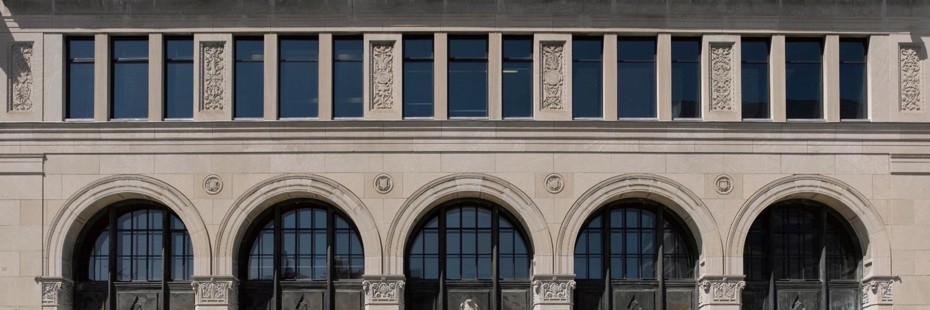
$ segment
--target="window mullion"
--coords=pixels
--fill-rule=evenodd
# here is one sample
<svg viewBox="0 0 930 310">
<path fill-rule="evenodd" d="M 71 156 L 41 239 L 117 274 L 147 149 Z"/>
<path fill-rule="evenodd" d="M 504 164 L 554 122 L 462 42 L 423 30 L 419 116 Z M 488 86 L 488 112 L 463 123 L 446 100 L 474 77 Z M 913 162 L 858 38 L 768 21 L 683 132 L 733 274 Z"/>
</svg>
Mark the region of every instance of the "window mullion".
<svg viewBox="0 0 930 310">
<path fill-rule="evenodd" d="M 446 309 L 446 287 L 445 289 L 446 281 L 446 255 L 447 257 L 446 248 L 446 216 L 447 218 L 446 209 L 448 209 L 444 207 L 439 210 L 439 228 L 438 233 L 439 249 L 438 253 L 439 267 L 439 289 L 441 293 L 439 309 Z"/>
<path fill-rule="evenodd" d="M 335 272 L 334 259 L 334 228 L 335 224 L 333 211 L 332 208 L 327 208 L 327 225 L 326 229 L 327 239 L 327 271 L 326 282 L 327 286 L 326 290 L 328 298 L 330 309 L 335 309 L 335 300 L 333 284 Z M 349 263 L 350 267 L 351 263 Z"/>
<path fill-rule="evenodd" d="M 282 226 L 280 205 L 274 208 L 274 216 L 273 220 L 274 224 L 273 231 L 273 277 L 273 292 L 275 308 L 280 310 L 282 301 L 281 298 L 280 274 L 282 255 Z"/>
<path fill-rule="evenodd" d="M 109 265 L 108 286 L 108 300 L 110 309 L 115 309 L 116 305 L 115 294 L 115 286 L 117 267 L 118 262 L 117 257 L 116 208 L 109 208 L 108 217 L 109 236 L 110 240 L 109 245 L 109 257 L 110 261 Z"/>
<path fill-rule="evenodd" d="M 822 294 L 821 305 L 821 309 L 828 309 L 829 301 L 828 286 L 827 255 L 826 246 L 827 248 L 826 235 L 826 221 L 827 219 L 826 208 L 820 208 L 820 219 L 819 223 L 821 227 L 820 228 L 819 248 L 821 252 L 819 265 L 820 267 L 819 277 L 821 282 L 821 290 Z"/>
<path fill-rule="evenodd" d="M 492 299 L 493 303 L 490 309 L 497 309 L 499 305 L 499 246 L 499 208 L 492 208 L 492 233 L 491 237 L 492 245 L 492 261 L 491 259 L 492 267 Z"/>
<path fill-rule="evenodd" d="M 655 221 L 656 229 L 655 237 L 657 246 L 655 247 L 656 255 L 654 256 L 655 264 L 655 275 L 658 281 L 658 287 L 656 309 L 664 309 L 665 297 L 665 286 L 664 263 L 664 238 L 659 236 L 660 234 L 664 236 L 665 231 L 664 218 L 664 208 L 657 208 L 656 213 L 657 217 L 657 221 Z M 643 226 L 641 222 L 641 227 Z"/>
<path fill-rule="evenodd" d="M 161 280 L 164 309 L 170 309 L 170 291 L 168 285 L 168 276 L 170 273 L 170 266 L 169 262 L 170 258 L 170 252 L 171 241 L 170 217 L 166 207 L 162 206 L 161 219 L 162 223 L 162 227 L 161 231 L 162 235 L 162 249 L 161 253 L 162 261 L 162 269 Z"/>
</svg>

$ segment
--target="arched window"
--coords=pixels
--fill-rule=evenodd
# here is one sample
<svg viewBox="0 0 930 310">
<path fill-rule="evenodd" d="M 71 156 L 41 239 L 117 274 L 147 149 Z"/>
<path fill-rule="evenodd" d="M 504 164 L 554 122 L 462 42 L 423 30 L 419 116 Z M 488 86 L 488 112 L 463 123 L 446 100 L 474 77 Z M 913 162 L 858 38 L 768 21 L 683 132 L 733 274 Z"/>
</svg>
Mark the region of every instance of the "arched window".
<svg viewBox="0 0 930 310">
<path fill-rule="evenodd" d="M 859 309 L 859 285 L 861 252 L 846 221 L 834 211 L 823 204 L 807 200 L 789 200 L 772 206 L 760 214 L 753 224 L 746 239 L 744 254 L 744 264 L 747 285 L 743 292 L 743 309 Z"/>
<path fill-rule="evenodd" d="M 407 309 L 460 309 L 464 304 L 466 309 L 531 309 L 529 287 L 530 262 L 532 251 L 522 230 L 514 219 L 502 207 L 487 201 L 472 199 L 461 199 L 441 205 L 424 219 L 408 244 L 406 259 L 406 270 L 407 284 L 405 301 Z"/>
<path fill-rule="evenodd" d="M 574 303 L 577 309 L 688 309 L 697 309 L 694 275 L 696 256 L 694 242 L 689 232 L 674 213 L 664 206 L 655 202 L 637 199 L 614 202 L 595 213 L 579 233 L 575 249 L 575 267 L 577 287 L 575 291 Z"/>
<path fill-rule="evenodd" d="M 89 221 L 90 225 L 85 228 L 75 250 L 75 261 L 76 279 L 74 305 L 76 309 L 155 309 L 157 305 L 167 305 L 159 309 L 192 309 L 194 296 L 190 284 L 193 268 L 193 254 L 190 236 L 181 220 L 165 206 L 149 201 L 136 200 L 115 204 L 106 208 Z"/>
<path fill-rule="evenodd" d="M 340 309 L 361 309 L 363 300 L 361 293 L 361 278 L 364 273 L 364 255 L 359 234 L 353 223 L 330 205 L 314 200 L 299 199 L 283 202 L 272 207 L 261 215 L 250 230 L 240 250 L 239 278 L 243 280 L 240 287 L 239 307 L 244 310 L 263 309 L 333 309 L 337 303 Z"/>
</svg>

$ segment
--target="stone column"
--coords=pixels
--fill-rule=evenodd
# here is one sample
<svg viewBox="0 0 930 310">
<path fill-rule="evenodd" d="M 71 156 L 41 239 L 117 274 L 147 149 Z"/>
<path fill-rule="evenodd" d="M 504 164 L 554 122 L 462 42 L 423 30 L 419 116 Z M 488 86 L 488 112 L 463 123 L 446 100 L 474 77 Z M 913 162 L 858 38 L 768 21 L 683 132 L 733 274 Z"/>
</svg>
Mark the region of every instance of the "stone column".
<svg viewBox="0 0 930 310">
<path fill-rule="evenodd" d="M 72 309 L 72 282 L 68 279 L 53 277 L 38 277 L 34 280 L 41 286 L 41 309 L 47 310 L 56 309 Z"/>
<path fill-rule="evenodd" d="M 722 276 L 704 276 L 698 281 L 699 299 L 699 308 L 703 310 L 738 310 L 741 306 L 741 297 L 742 291 L 745 286 L 745 282 L 742 275 L 724 275 Z"/>
<path fill-rule="evenodd" d="M 365 275 L 362 284 L 365 297 L 365 310 L 399 310 L 404 308 L 404 293 L 405 279 L 403 275 Z"/>
<path fill-rule="evenodd" d="M 898 277 L 888 276 L 873 276 L 864 280 L 862 284 L 862 309 L 891 309 L 893 305 L 893 294 L 894 282 L 899 281 Z"/>
<path fill-rule="evenodd" d="M 532 282 L 533 298 L 533 310 L 568 310 L 573 308 L 573 291 L 577 285 L 574 280 L 574 275 L 535 275 Z"/>
<path fill-rule="evenodd" d="M 237 293 L 236 288 L 239 281 L 233 277 L 193 277 L 192 286 L 195 292 L 195 309 L 200 310 L 233 310 L 237 309 Z"/>
</svg>

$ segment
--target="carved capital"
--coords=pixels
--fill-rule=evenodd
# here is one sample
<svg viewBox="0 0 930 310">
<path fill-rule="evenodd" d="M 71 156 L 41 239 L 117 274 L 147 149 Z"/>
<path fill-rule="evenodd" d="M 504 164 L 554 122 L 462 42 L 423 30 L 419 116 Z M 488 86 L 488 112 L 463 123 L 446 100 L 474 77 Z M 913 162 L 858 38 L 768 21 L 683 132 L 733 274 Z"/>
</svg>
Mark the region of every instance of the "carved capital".
<svg viewBox="0 0 930 310">
<path fill-rule="evenodd" d="M 226 43 L 223 41 L 205 41 L 200 43 L 200 53 L 201 61 L 200 70 L 201 74 L 200 79 L 201 96 L 200 111 L 223 111 L 225 108 L 224 104 L 225 92 L 225 73 L 227 69 L 225 66 L 225 47 Z"/>
<path fill-rule="evenodd" d="M 191 283 L 195 293 L 195 305 L 228 305 L 234 303 L 235 288 L 238 281 L 233 278 L 196 278 Z"/>
<path fill-rule="evenodd" d="M 920 57 L 922 46 L 915 44 L 903 44 L 899 46 L 899 69 L 900 103 L 899 110 L 903 112 L 918 112 L 922 111 L 921 88 L 921 64 Z"/>
<path fill-rule="evenodd" d="M 700 306 L 715 305 L 739 305 L 741 302 L 741 295 L 742 291 L 745 286 L 745 281 L 742 280 L 742 276 L 705 276 L 699 282 Z"/>
<path fill-rule="evenodd" d="M 710 76 L 711 98 L 710 110 L 722 112 L 734 110 L 733 97 L 733 56 L 733 43 L 729 42 L 722 43 L 710 43 L 710 63 L 711 69 Z"/>
<path fill-rule="evenodd" d="M 41 305 L 44 307 L 58 307 L 64 309 L 70 307 L 72 299 L 71 296 L 72 288 L 71 290 L 72 281 L 61 278 L 40 278 L 35 279 L 41 288 Z"/>
<path fill-rule="evenodd" d="M 12 42 L 10 48 L 10 67 L 9 100 L 8 111 L 14 112 L 21 112 L 30 111 L 33 106 L 32 94 L 33 82 L 33 70 L 32 66 L 33 52 L 33 42 L 30 41 L 26 42 Z"/>
<path fill-rule="evenodd" d="M 573 275 L 537 275 L 532 283 L 533 295 L 534 304 L 572 304 L 573 291 L 576 287 L 576 283 L 573 279 Z"/>
<path fill-rule="evenodd" d="M 378 304 L 403 305 L 403 301 L 405 281 L 403 276 L 366 276 L 362 283 L 363 289 L 365 296 L 365 305 Z"/>
<path fill-rule="evenodd" d="M 567 93 L 565 79 L 565 56 L 564 58 L 565 41 L 540 41 L 541 56 L 540 85 L 540 109 L 545 110 L 566 110 L 565 94 Z"/>
<path fill-rule="evenodd" d="M 894 282 L 898 281 L 897 277 L 883 276 L 875 276 L 863 281 L 862 286 L 863 293 L 862 296 L 862 304 L 863 308 L 882 305 L 893 305 L 893 292 Z"/>
</svg>

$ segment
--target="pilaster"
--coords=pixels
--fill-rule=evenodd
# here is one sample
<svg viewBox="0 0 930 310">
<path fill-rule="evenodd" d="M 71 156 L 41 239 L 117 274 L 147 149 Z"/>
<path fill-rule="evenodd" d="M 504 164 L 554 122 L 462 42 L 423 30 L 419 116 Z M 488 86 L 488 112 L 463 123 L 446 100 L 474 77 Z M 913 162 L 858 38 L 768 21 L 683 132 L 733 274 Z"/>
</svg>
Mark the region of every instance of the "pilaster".
<svg viewBox="0 0 930 310">
<path fill-rule="evenodd" d="M 264 34 L 264 60 L 263 64 L 264 78 L 264 87 L 263 116 L 264 120 L 277 120 L 279 117 L 278 104 L 279 76 L 278 71 L 279 55 L 279 40 L 277 34 Z"/>
<path fill-rule="evenodd" d="M 434 33 L 434 120 L 446 120 L 448 117 L 448 84 L 448 41 L 448 33 Z"/>
<path fill-rule="evenodd" d="M 333 96 L 332 82 L 333 74 L 333 38 L 332 33 L 320 33 L 318 37 L 319 46 L 318 67 L 318 120 L 331 120 L 333 113 L 333 106 L 332 108 Z"/>
<path fill-rule="evenodd" d="M 365 275 L 362 284 L 365 297 L 365 310 L 399 310 L 404 308 L 404 295 L 405 279 L 403 275 Z"/>
<path fill-rule="evenodd" d="M 502 87 L 503 43 L 503 35 L 499 32 L 489 33 L 488 56 L 488 119 L 493 120 L 502 120 Z"/>
<path fill-rule="evenodd" d="M 770 75 L 771 117 L 774 122 L 786 122 L 786 75 L 785 52 L 785 35 L 773 35 L 771 39 L 770 62 Z"/>
<path fill-rule="evenodd" d="M 37 54 L 36 57 L 41 57 L 43 65 L 43 78 L 40 82 L 43 88 L 43 121 L 52 122 L 59 122 L 64 120 L 65 110 L 64 88 L 65 86 L 64 66 L 65 60 L 65 43 L 63 34 L 43 34 L 44 48 L 43 54 Z"/>
<path fill-rule="evenodd" d="M 200 310 L 233 310 L 237 309 L 236 288 L 238 284 L 238 280 L 232 276 L 224 277 L 197 277 L 195 276 L 191 284 L 195 292 L 195 309 Z"/>
<path fill-rule="evenodd" d="M 109 87 L 110 61 L 110 52 L 109 35 L 105 34 L 96 34 L 94 45 L 94 121 L 106 121 L 109 119 L 110 107 L 109 103 L 110 97 Z"/>
<path fill-rule="evenodd" d="M 873 276 L 863 281 L 862 286 L 862 309 L 878 309 L 889 308 L 893 306 L 894 298 L 894 283 L 900 280 L 896 277 L 890 276 Z"/>
<path fill-rule="evenodd" d="M 574 275 L 569 274 L 557 275 L 545 275 L 541 274 L 533 276 L 532 289 L 534 310 L 567 310 L 572 309 L 573 303 L 573 291 L 577 285 L 574 279 Z"/>
<path fill-rule="evenodd" d="M 741 81 L 739 36 L 725 35 L 708 35 L 703 37 L 702 67 L 705 74 L 702 74 L 701 81 L 702 87 L 703 117 L 705 121 L 740 121 L 742 117 L 741 110 L 741 96 L 740 91 Z"/>
<path fill-rule="evenodd" d="M 824 42 L 823 61 L 823 86 L 824 102 L 823 113 L 825 121 L 830 122 L 840 122 L 840 87 L 839 83 L 840 75 L 840 57 L 839 36 L 835 35 L 827 35 Z"/>
<path fill-rule="evenodd" d="M 667 33 L 658 34 L 656 56 L 657 97 L 657 115 L 659 121 L 672 121 L 671 77 L 672 73 L 671 66 L 671 35 Z"/>
<path fill-rule="evenodd" d="M 541 33 L 534 36 L 534 86 L 535 120 L 572 120 L 572 66 L 571 62 L 572 56 L 572 34 L 549 34 Z"/>
<path fill-rule="evenodd" d="M 615 120 L 619 119 L 618 110 L 618 36 L 615 34 L 607 34 L 604 36 L 603 59 L 603 80 L 604 97 L 603 115 L 605 120 Z"/>
<path fill-rule="evenodd" d="M 45 310 L 58 309 L 64 310 L 72 308 L 72 282 L 68 279 L 53 277 L 38 277 L 34 280 L 40 285 L 41 295 L 41 309 Z"/>
<path fill-rule="evenodd" d="M 149 73 L 148 78 L 149 95 L 148 120 L 153 122 L 162 121 L 164 116 L 164 100 L 163 96 L 164 92 L 164 45 L 163 34 L 158 33 L 154 34 L 149 34 L 149 58 L 148 69 Z"/>
<path fill-rule="evenodd" d="M 370 120 L 402 120 L 402 89 L 402 60 L 403 42 L 401 34 L 382 34 L 364 34 L 363 94 L 364 118 Z"/>
<path fill-rule="evenodd" d="M 736 310 L 740 309 L 742 291 L 745 286 L 745 282 L 742 275 L 723 275 L 719 276 L 704 276 L 698 281 L 699 305 L 700 309 L 708 309 L 718 310 L 729 309 Z"/>
</svg>

